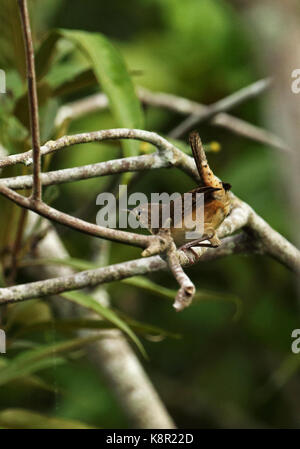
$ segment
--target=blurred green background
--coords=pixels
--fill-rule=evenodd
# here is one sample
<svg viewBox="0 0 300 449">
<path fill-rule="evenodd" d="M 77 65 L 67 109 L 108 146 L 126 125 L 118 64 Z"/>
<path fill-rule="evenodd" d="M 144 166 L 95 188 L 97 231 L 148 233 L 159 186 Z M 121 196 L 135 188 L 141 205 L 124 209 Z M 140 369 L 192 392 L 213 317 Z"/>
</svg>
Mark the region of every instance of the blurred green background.
<svg viewBox="0 0 300 449">
<path fill-rule="evenodd" d="M 172 307 L 172 301 L 124 283 L 115 282 L 106 287 L 114 308 L 139 321 L 179 334 L 180 338 L 141 336 L 150 360 L 140 359 L 177 425 L 182 428 L 275 427 L 299 427 L 299 357 L 291 352 L 291 331 L 299 326 L 299 312 L 294 275 L 278 263 L 266 257 L 254 256 L 235 256 L 199 265 L 186 270 L 197 286 L 198 299 L 190 308 L 177 315 Z M 31 2 L 36 46 L 45 38 L 46 32 L 54 28 L 77 29 L 102 33 L 113 42 L 124 58 L 135 85 L 182 96 L 208 105 L 261 78 L 255 52 L 259 52 L 244 29 L 244 24 L 228 2 L 219 0 L 136 0 L 105 2 L 93 0 L 36 0 Z M 106 384 L 87 359 L 82 348 L 60 363 L 56 360 L 39 371 L 40 384 L 32 384 L 23 377 L 0 386 L 0 426 L 7 426 L 5 411 L 17 408 L 98 427 L 116 428 L 131 426 Z M 279 171 L 276 150 L 244 139 L 219 128 L 202 123 L 198 129 L 204 143 L 219 141 L 222 150 L 207 155 L 212 168 L 221 179 L 232 184 L 234 193 L 247 202 L 277 230 L 289 239 L 293 239 L 283 188 L 278 184 Z M 28 147 L 28 127 L 16 110 L 16 103 L 25 91 L 21 77 L 22 61 L 18 58 L 19 76 L 16 72 L 16 60 L 8 50 L 9 30 L 8 24 L 0 38 L 0 67 L 7 70 L 8 98 L 1 101 L 1 143 L 13 153 Z M 94 221 L 98 209 L 95 203 L 96 196 L 103 191 L 117 187 L 120 177 L 89 180 L 58 186 L 54 206 L 69 213 Z M 121 145 L 109 142 L 74 147 L 47 161 L 51 170 L 107 160 L 121 154 Z M 164 169 L 137 176 L 129 185 L 130 192 L 161 192 L 186 191 L 195 185 L 181 171 Z M 63 40 L 60 44 L 60 56 L 47 74 L 47 83 L 57 87 L 88 67 L 87 60 Z M 99 85 L 93 82 L 47 100 L 41 105 L 43 142 L 53 136 L 53 119 L 59 105 L 99 91 Z M 94 240 L 57 225 L 58 231 L 72 257 L 93 261 L 99 248 Z M 182 120 L 182 116 L 163 109 L 144 107 L 145 121 L 144 128 L 165 135 Z M 109 111 L 100 111 L 72 122 L 67 130 L 68 134 L 116 127 L 117 123 Z M 31 301 L 6 312 L 3 323 L 14 313 L 16 326 L 25 326 L 27 313 L 38 321 L 46 314 L 52 315 L 46 302 Z M 261 98 L 250 101 L 234 110 L 232 114 L 264 127 L 262 108 L 266 93 Z M 0 199 L 2 250 L 7 244 L 7 223 L 17 223 L 19 210 Z M 139 257 L 140 250 L 118 244 L 111 244 L 109 264 Z M 22 344 L 60 342 L 65 337 L 54 328 L 43 332 L 26 335 Z M 169 273 L 157 273 L 148 277 L 155 283 L 176 290 L 176 282 Z M 12 334 L 12 348 L 5 357 L 0 355 L 0 364 L 21 352 Z M 26 168 L 18 167 L 4 171 L 2 176 L 21 174 Z M 18 274 L 18 282 L 29 280 L 21 269 Z M 16 426 L 13 415 L 9 425 Z M 16 23 L 12 28 L 16 37 Z"/>
</svg>

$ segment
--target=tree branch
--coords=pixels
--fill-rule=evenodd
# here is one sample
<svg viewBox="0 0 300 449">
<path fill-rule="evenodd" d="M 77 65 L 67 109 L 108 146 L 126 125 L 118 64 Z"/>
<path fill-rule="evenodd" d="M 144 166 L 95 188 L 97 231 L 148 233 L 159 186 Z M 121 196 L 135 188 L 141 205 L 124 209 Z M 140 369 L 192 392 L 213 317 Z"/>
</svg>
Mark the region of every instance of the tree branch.
<svg viewBox="0 0 300 449">
<path fill-rule="evenodd" d="M 41 155 L 46 155 L 74 145 L 95 142 L 99 142 L 108 140 L 133 139 L 149 143 L 156 146 L 161 155 L 167 160 L 171 158 L 170 162 L 174 162 L 174 156 L 180 158 L 182 157 L 182 152 L 179 150 L 172 144 L 156 133 L 137 129 L 119 128 L 121 129 L 113 129 L 77 134 L 69 136 L 65 136 L 55 141 L 50 141 L 41 147 Z M 26 165 L 31 165 L 33 153 L 31 150 L 26 152 L 8 156 L 0 160 L 0 168 L 15 165 L 19 163 L 23 163 Z"/>
<path fill-rule="evenodd" d="M 200 114 L 194 115 L 194 114 L 185 119 L 185 120 L 169 133 L 170 137 L 178 138 L 190 130 L 201 122 L 211 119 L 214 116 L 219 113 L 227 111 L 239 105 L 245 101 L 249 99 L 257 96 L 269 87 L 271 83 L 271 78 L 260 80 L 232 94 L 225 98 L 220 100 L 213 104 L 209 106 Z"/>
<path fill-rule="evenodd" d="M 8 302 L 55 294 L 65 291 L 78 289 L 153 271 L 167 268 L 167 263 L 159 256 L 129 262 L 86 272 L 64 278 L 51 279 L 38 283 L 12 287 L 7 289 L 0 289 L 0 303 L 4 304 Z M 255 249 L 265 254 L 269 254 L 294 271 L 300 271 L 300 251 L 274 230 L 246 204 L 231 194 L 232 209 L 230 215 L 226 218 L 217 231 L 218 236 L 222 237 L 232 234 L 239 229 L 244 228 L 251 233 L 255 242 Z M 148 256 L 159 253 L 167 248 L 167 242 L 159 236 L 145 236 L 101 227 L 70 216 L 48 206 L 42 202 L 34 202 L 10 189 L 0 182 L 0 193 L 22 207 L 32 210 L 42 216 L 88 234 L 145 248 L 143 255 Z M 71 145 L 75 143 L 112 138 L 133 138 L 146 141 L 157 146 L 159 154 L 150 156 L 158 156 L 156 163 L 160 166 L 162 160 L 164 164 L 177 166 L 199 182 L 199 176 L 193 159 L 182 152 L 157 134 L 140 130 L 116 129 L 65 137 L 49 144 L 44 151 L 56 151 L 66 145 Z M 182 286 L 186 279 L 179 279 L 179 270 L 172 255 L 170 266 Z M 181 252 L 178 259 L 181 266 L 192 262 Z M 207 248 L 198 248 L 196 256 L 201 257 L 207 250 Z M 141 160 L 136 158 L 133 163 L 138 167 Z M 117 167 L 123 166 L 124 161 L 117 160 Z M 115 161 L 110 162 L 110 171 Z"/>
<path fill-rule="evenodd" d="M 224 113 L 220 113 L 212 118 L 211 123 L 217 126 L 223 127 L 240 136 L 256 141 L 265 145 L 267 145 L 284 152 L 292 152 L 291 148 L 278 136 L 264 129 L 251 124 L 245 121 L 228 114 Z"/>
<path fill-rule="evenodd" d="M 83 233 L 94 236 L 144 248 L 150 247 L 159 240 L 154 236 L 149 236 L 141 235 L 100 226 L 85 221 L 59 211 L 42 202 L 34 202 L 29 198 L 23 196 L 6 187 L 6 186 L 0 183 L 0 194 L 1 194 L 23 208 L 28 209 L 36 213 L 57 223 L 62 224 L 68 227 Z"/>
<path fill-rule="evenodd" d="M 47 172 L 41 174 L 41 181 L 43 186 L 47 186 L 54 185 L 82 180 L 127 172 L 141 171 L 162 168 L 169 168 L 172 164 L 158 153 L 152 153 L 153 154 L 118 159 L 77 167 Z M 31 175 L 24 175 L 26 176 L 21 176 L 5 178 L 0 178 L 0 183 L 13 190 L 22 190 L 31 188 L 33 183 L 33 179 Z"/>
<path fill-rule="evenodd" d="M 279 137 L 268 131 L 226 113 L 218 113 L 209 121 L 213 125 L 222 127 L 232 132 L 243 137 L 247 138 L 272 147 L 282 151 L 291 151 L 290 147 Z M 164 108 L 177 113 L 185 115 L 193 115 L 201 117 L 204 111 L 208 110 L 209 106 L 204 105 L 182 97 L 162 92 L 154 92 L 139 86 L 138 91 L 139 98 L 144 104 L 160 108 Z M 57 114 L 55 122 L 57 128 L 60 128 L 65 121 L 71 121 L 96 111 L 105 109 L 110 105 L 106 94 L 102 93 L 97 93 L 82 99 L 67 104 L 61 107 Z"/>
<path fill-rule="evenodd" d="M 180 263 L 180 259 L 177 253 L 177 249 L 174 242 L 172 241 L 169 249 L 167 252 L 167 257 L 168 265 L 175 278 L 179 284 L 180 288 L 176 296 L 175 301 L 173 305 L 176 311 L 182 311 L 191 304 L 194 295 L 196 290 L 194 285 L 190 279 L 183 270 L 183 269 Z"/>
<path fill-rule="evenodd" d="M 18 0 L 20 14 L 23 32 L 25 48 L 27 69 L 28 89 L 28 94 L 30 117 L 33 152 L 33 180 L 34 178 L 32 197 L 35 201 L 40 201 L 42 192 L 40 177 L 41 167 L 40 142 L 39 117 L 38 108 L 38 101 L 36 83 L 36 79 L 34 57 L 34 51 L 28 9 L 27 4 L 27 0 Z"/>
<path fill-rule="evenodd" d="M 168 265 L 160 256 L 154 256 L 147 258 L 143 258 L 93 270 L 84 271 L 70 276 L 62 277 L 0 289 L 0 304 L 4 304 L 61 293 L 62 292 L 94 286 L 134 276 L 167 269 Z M 295 272 L 300 272 L 300 251 L 296 248 L 282 236 L 274 230 L 245 203 L 233 197 L 234 207 L 231 213 L 217 230 L 218 237 L 221 238 L 242 228 L 252 233 L 251 239 L 255 238 L 254 251 L 271 256 Z M 219 254 L 219 256 L 234 254 L 237 248 L 240 254 L 239 240 L 227 239 L 225 243 L 226 247 L 214 249 L 200 248 L 194 248 L 198 259 L 203 261 L 214 258 Z M 187 265 L 192 261 L 181 251 L 179 255 L 180 264 Z M 207 253 L 212 255 L 204 257 Z M 249 251 L 249 245 L 246 250 Z"/>
</svg>

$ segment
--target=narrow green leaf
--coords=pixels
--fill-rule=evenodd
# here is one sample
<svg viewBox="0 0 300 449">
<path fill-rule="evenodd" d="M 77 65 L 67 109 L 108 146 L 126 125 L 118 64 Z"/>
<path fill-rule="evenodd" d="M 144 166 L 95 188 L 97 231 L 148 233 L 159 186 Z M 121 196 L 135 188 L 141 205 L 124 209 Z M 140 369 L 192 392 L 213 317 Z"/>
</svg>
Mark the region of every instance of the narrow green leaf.
<svg viewBox="0 0 300 449">
<path fill-rule="evenodd" d="M 143 128 L 143 112 L 138 98 L 135 92 L 134 86 L 124 61 L 120 53 L 106 37 L 99 33 L 93 33 L 77 30 L 71 30 L 59 29 L 49 35 L 42 45 L 37 56 L 37 65 L 39 74 L 45 74 L 48 68 L 44 69 L 42 68 L 48 53 L 48 58 L 52 58 L 59 37 L 65 38 L 74 43 L 79 50 L 81 50 L 88 60 L 101 88 L 107 95 L 110 101 L 111 110 L 117 122 L 117 126 L 129 128 Z M 138 154 L 139 143 L 132 141 L 123 141 L 125 155 L 130 156 Z"/>
<path fill-rule="evenodd" d="M 17 100 L 15 105 L 14 112 L 15 117 L 20 121 L 20 123 L 28 129 L 30 129 L 29 107 L 28 102 L 28 96 L 27 91 Z M 40 108 L 45 105 L 51 96 L 52 92 L 50 87 L 47 82 L 42 82 L 37 85 L 37 89 L 39 104 Z"/>
<path fill-rule="evenodd" d="M 62 292 L 61 296 L 93 311 L 100 315 L 103 318 L 112 323 L 130 337 L 130 338 L 136 345 L 144 356 L 147 357 L 143 346 L 137 337 L 127 324 L 111 309 L 105 307 L 89 295 L 76 291 L 71 292 L 63 293 Z"/>
<path fill-rule="evenodd" d="M 52 96 L 60 96 L 70 94 L 84 88 L 97 85 L 97 80 L 94 73 L 93 69 L 88 69 L 74 74 L 73 76 L 61 83 L 53 89 Z"/>
<path fill-rule="evenodd" d="M 55 55 L 55 50 L 57 42 L 60 37 L 57 33 L 49 33 L 40 46 L 36 55 L 36 72 L 37 80 L 39 80 L 45 76 L 48 72 L 53 62 L 53 59 Z"/>
<path fill-rule="evenodd" d="M 33 373 L 42 369 L 48 368 L 49 366 L 53 366 L 54 360 L 56 363 L 60 363 L 64 360 L 58 357 L 59 354 L 77 349 L 102 337 L 99 333 L 96 335 L 92 335 L 85 337 L 80 337 L 66 341 L 61 342 L 48 345 L 44 345 L 37 348 L 24 351 L 6 364 L 7 365 L 1 367 L 0 372 L 0 385 L 2 385 L 16 379 Z"/>
<path fill-rule="evenodd" d="M 12 360 L 4 367 L 0 368 L 0 386 L 1 386 L 14 381 L 25 378 L 33 373 L 53 367 L 54 365 L 57 366 L 65 363 L 64 359 L 60 357 L 51 356 L 47 355 L 44 359 L 38 360 L 31 360 L 29 359 L 25 361 L 19 360 L 19 356 L 17 356 Z M 33 351 L 35 350 L 26 351 L 26 356 L 29 351 Z"/>
<path fill-rule="evenodd" d="M 45 415 L 28 410 L 22 409 L 6 409 L 0 413 L 0 426 L 7 429 L 89 429 L 94 428 L 79 421 L 47 416 Z"/>
<path fill-rule="evenodd" d="M 84 53 L 90 61 L 93 69 L 100 85 L 109 98 L 111 110 L 117 122 L 119 127 L 135 128 L 139 128 L 143 127 L 143 119 L 141 106 L 134 89 L 132 81 L 125 64 L 120 54 L 106 37 L 98 33 L 90 33 L 82 31 L 59 30 L 60 34 L 64 37 L 74 42 Z M 128 141 L 123 142 L 125 156 L 130 156 L 137 155 L 139 146 L 138 142 Z"/>
<path fill-rule="evenodd" d="M 55 329 L 56 331 L 63 332 L 77 331 L 83 329 L 111 329 L 116 327 L 115 325 L 107 321 L 101 320 L 81 318 L 76 318 L 74 319 L 54 320 L 37 323 L 27 326 L 22 326 L 22 328 L 18 329 L 14 332 L 10 332 L 13 338 L 37 332 L 41 332 Z M 123 314 L 118 313 L 122 318 L 134 331 L 143 335 L 152 334 L 173 338 L 179 338 L 179 335 L 165 330 L 158 327 L 137 321 Z"/>
<path fill-rule="evenodd" d="M 67 332 L 67 333 L 83 329 L 111 329 L 116 327 L 113 324 L 103 320 L 88 319 L 82 318 L 76 318 L 72 319 L 68 319 L 58 320 L 44 321 L 37 323 L 30 324 L 26 326 L 22 326 L 14 331 L 10 331 L 10 335 L 14 338 L 38 332 L 43 332 L 55 329 L 55 331 L 62 332 Z"/>
<path fill-rule="evenodd" d="M 20 266 L 28 266 L 51 265 L 56 265 L 67 266 L 72 268 L 76 270 L 85 270 L 99 268 L 97 264 L 91 262 L 76 258 L 66 258 L 62 259 L 58 258 L 41 258 L 37 259 L 27 259 L 20 263 Z"/>
<path fill-rule="evenodd" d="M 1 49 L 0 56 L 0 68 L 16 68 L 23 79 L 25 79 L 26 73 L 26 65 L 24 47 L 21 24 L 19 14 L 17 1 L 7 0 L 1 0 L 0 13 L 0 30 L 1 28 L 0 45 Z"/>
</svg>

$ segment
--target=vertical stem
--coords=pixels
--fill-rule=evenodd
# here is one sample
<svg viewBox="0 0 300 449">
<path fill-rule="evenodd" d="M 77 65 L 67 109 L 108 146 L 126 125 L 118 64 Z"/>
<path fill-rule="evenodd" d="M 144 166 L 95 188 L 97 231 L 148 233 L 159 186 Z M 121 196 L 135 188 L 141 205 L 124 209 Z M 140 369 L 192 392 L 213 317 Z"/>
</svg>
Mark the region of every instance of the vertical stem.
<svg viewBox="0 0 300 449">
<path fill-rule="evenodd" d="M 14 244 L 12 249 L 11 260 L 11 272 L 9 278 L 9 284 L 12 285 L 14 284 L 16 278 L 18 267 L 18 256 L 21 248 L 22 240 L 26 224 L 27 215 L 29 210 L 21 209 L 18 225 Z"/>
<path fill-rule="evenodd" d="M 40 175 L 41 171 L 40 139 L 39 119 L 38 106 L 38 101 L 36 85 L 36 79 L 34 57 L 34 53 L 30 22 L 27 4 L 27 0 L 18 0 L 24 39 L 26 57 L 28 88 L 28 96 L 30 115 L 31 133 L 32 137 L 33 155 L 33 187 L 32 196 L 33 200 L 37 201 L 41 200 L 41 196 L 42 192 Z"/>
</svg>

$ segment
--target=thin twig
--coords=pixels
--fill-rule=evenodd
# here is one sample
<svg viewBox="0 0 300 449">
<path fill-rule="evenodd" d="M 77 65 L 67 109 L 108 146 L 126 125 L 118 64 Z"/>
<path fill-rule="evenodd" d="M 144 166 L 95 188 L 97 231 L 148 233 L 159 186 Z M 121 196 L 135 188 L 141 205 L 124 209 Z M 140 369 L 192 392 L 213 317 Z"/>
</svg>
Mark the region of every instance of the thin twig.
<svg viewBox="0 0 300 449">
<path fill-rule="evenodd" d="M 283 151 L 291 151 L 290 147 L 281 139 L 269 131 L 249 123 L 246 121 L 235 117 L 226 113 L 218 113 L 209 121 L 213 125 L 222 127 L 236 134 Z M 186 98 L 171 94 L 162 92 L 153 92 L 140 86 L 137 92 L 140 99 L 144 104 L 160 108 L 164 108 L 177 113 L 185 115 L 196 115 L 201 117 L 204 111 L 207 111 L 209 107 Z M 106 94 L 102 93 L 98 93 L 67 104 L 61 107 L 58 111 L 55 122 L 57 129 L 61 127 L 65 121 L 71 121 L 96 111 L 105 109 L 110 105 Z"/>
<path fill-rule="evenodd" d="M 192 115 L 187 118 L 174 129 L 168 135 L 173 138 L 179 138 L 198 124 L 203 121 L 211 119 L 214 116 L 219 113 L 227 111 L 239 105 L 249 99 L 257 96 L 267 89 L 271 83 L 271 78 L 267 78 L 258 81 L 216 102 L 206 108 L 202 113 L 203 114 Z"/>
<path fill-rule="evenodd" d="M 264 129 L 257 126 L 251 124 L 246 121 L 240 119 L 228 114 L 224 113 L 220 113 L 212 118 L 211 123 L 214 125 L 222 127 L 227 129 L 236 134 L 249 139 L 256 141 L 265 145 L 268 145 L 276 149 L 286 152 L 291 152 L 291 148 L 279 137 L 272 133 Z"/>
<path fill-rule="evenodd" d="M 38 101 L 36 83 L 36 78 L 34 56 L 34 51 L 31 31 L 29 15 L 28 11 L 27 0 L 18 0 L 22 26 L 24 39 L 26 57 L 27 69 L 28 90 L 28 94 L 30 117 L 31 130 L 33 150 L 33 180 L 34 178 L 32 197 L 35 202 L 41 200 L 42 192 L 41 182 L 40 178 L 41 168 L 40 141 L 39 116 L 38 109 Z"/>
<path fill-rule="evenodd" d="M 172 242 L 167 252 L 167 257 L 168 265 L 170 269 L 178 283 L 180 287 L 176 296 L 175 301 L 173 305 L 176 311 L 181 311 L 190 305 L 196 290 L 194 285 L 190 279 L 186 274 L 181 266 L 179 256 L 174 242 Z"/>
</svg>

